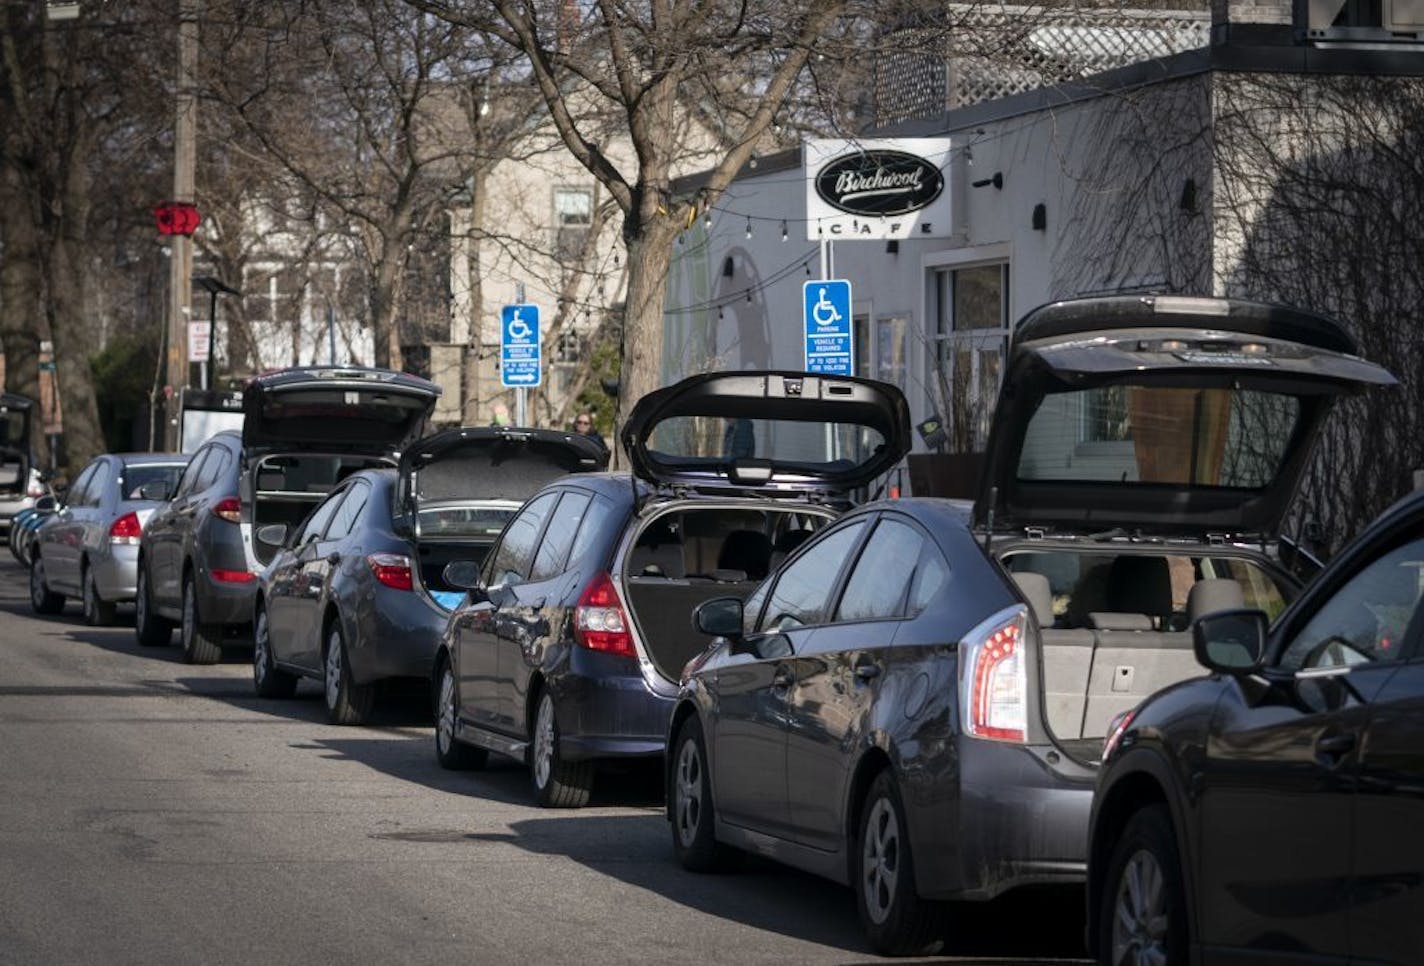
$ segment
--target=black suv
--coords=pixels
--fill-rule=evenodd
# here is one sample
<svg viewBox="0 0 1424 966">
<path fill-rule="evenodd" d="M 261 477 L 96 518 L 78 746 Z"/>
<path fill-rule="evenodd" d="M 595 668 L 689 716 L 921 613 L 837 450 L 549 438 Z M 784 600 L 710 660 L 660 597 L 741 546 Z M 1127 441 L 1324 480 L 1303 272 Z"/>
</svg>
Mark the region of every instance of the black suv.
<svg viewBox="0 0 1424 966">
<path fill-rule="evenodd" d="M 909 446 L 909 421 L 905 400 L 896 388 L 876 382 L 785 372 L 743 372 L 699 375 L 643 397 L 631 413 L 622 438 L 636 475 L 590 474 L 566 477 L 544 488 L 510 521 L 473 584 L 469 601 L 454 614 L 436 658 L 433 681 L 437 707 L 436 752 L 442 766 L 482 767 L 489 750 L 529 760 L 536 797 L 543 805 L 578 806 L 587 802 L 599 759 L 662 756 L 668 719 L 684 664 L 704 650 L 711 638 L 692 629 L 689 614 L 704 599 L 747 594 L 796 546 L 848 506 L 849 495 L 893 467 Z"/>
</svg>

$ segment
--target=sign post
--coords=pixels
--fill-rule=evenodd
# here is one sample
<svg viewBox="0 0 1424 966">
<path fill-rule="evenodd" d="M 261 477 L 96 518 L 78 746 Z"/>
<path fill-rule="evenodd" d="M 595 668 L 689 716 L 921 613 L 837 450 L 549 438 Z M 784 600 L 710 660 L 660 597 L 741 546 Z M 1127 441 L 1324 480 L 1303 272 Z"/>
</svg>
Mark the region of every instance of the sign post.
<svg viewBox="0 0 1424 966">
<path fill-rule="evenodd" d="M 803 285 L 805 341 L 805 368 L 808 372 L 851 377 L 854 373 L 854 345 L 851 308 L 851 286 L 849 280 L 839 279 L 807 280 Z"/>
<path fill-rule="evenodd" d="M 542 379 L 542 362 L 539 325 L 539 307 L 531 304 L 505 305 L 501 313 L 501 354 L 500 369 L 502 386 L 516 388 L 516 424 L 523 426 L 527 421 L 527 388 L 540 386 Z"/>
</svg>

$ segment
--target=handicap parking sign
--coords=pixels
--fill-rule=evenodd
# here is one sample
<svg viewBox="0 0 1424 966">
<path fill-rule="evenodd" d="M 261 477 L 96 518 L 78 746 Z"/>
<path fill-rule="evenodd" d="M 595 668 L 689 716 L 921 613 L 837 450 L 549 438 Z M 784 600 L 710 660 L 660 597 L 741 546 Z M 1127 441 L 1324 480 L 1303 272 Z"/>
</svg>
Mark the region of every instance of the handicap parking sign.
<svg viewBox="0 0 1424 966">
<path fill-rule="evenodd" d="M 849 280 L 839 279 L 807 280 L 803 286 L 805 341 L 805 368 L 808 372 L 847 376 L 854 375 L 853 342 L 851 308 L 851 286 Z"/>
<path fill-rule="evenodd" d="M 541 385 L 542 365 L 539 326 L 539 309 L 535 304 L 505 305 L 501 313 L 501 359 L 500 372 L 502 385 L 508 387 L 528 387 Z"/>
</svg>

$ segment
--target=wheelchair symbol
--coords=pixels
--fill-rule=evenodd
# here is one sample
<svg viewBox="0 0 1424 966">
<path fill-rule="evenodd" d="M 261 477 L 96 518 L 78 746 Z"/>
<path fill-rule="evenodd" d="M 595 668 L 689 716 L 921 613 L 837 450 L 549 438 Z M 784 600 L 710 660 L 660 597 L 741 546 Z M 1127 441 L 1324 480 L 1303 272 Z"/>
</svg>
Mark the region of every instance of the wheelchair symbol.
<svg viewBox="0 0 1424 966">
<path fill-rule="evenodd" d="M 840 322 L 842 317 L 833 303 L 826 298 L 827 287 L 823 286 L 818 289 L 818 300 L 812 308 L 813 319 L 816 324 L 824 326 Z"/>
<path fill-rule="evenodd" d="M 507 329 L 509 336 L 512 340 L 523 340 L 529 338 L 532 333 L 532 329 L 520 316 L 520 310 L 516 308 L 513 313 L 512 318 L 508 324 Z"/>
</svg>

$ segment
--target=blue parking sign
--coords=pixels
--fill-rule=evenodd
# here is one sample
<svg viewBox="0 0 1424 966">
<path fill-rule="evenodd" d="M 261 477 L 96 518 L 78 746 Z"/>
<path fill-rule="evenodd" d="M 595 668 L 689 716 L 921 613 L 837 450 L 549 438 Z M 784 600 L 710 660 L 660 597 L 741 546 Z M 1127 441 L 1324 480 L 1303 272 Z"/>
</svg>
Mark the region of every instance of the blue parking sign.
<svg viewBox="0 0 1424 966">
<path fill-rule="evenodd" d="M 847 376 L 854 375 L 853 338 L 851 307 L 851 286 L 849 280 L 839 279 L 807 280 L 803 286 L 805 341 L 805 368 L 807 372 Z"/>
<path fill-rule="evenodd" d="M 539 309 L 535 304 L 505 305 L 501 313 L 501 384 L 506 387 L 528 387 L 541 385 L 542 365 L 539 326 Z"/>
</svg>

